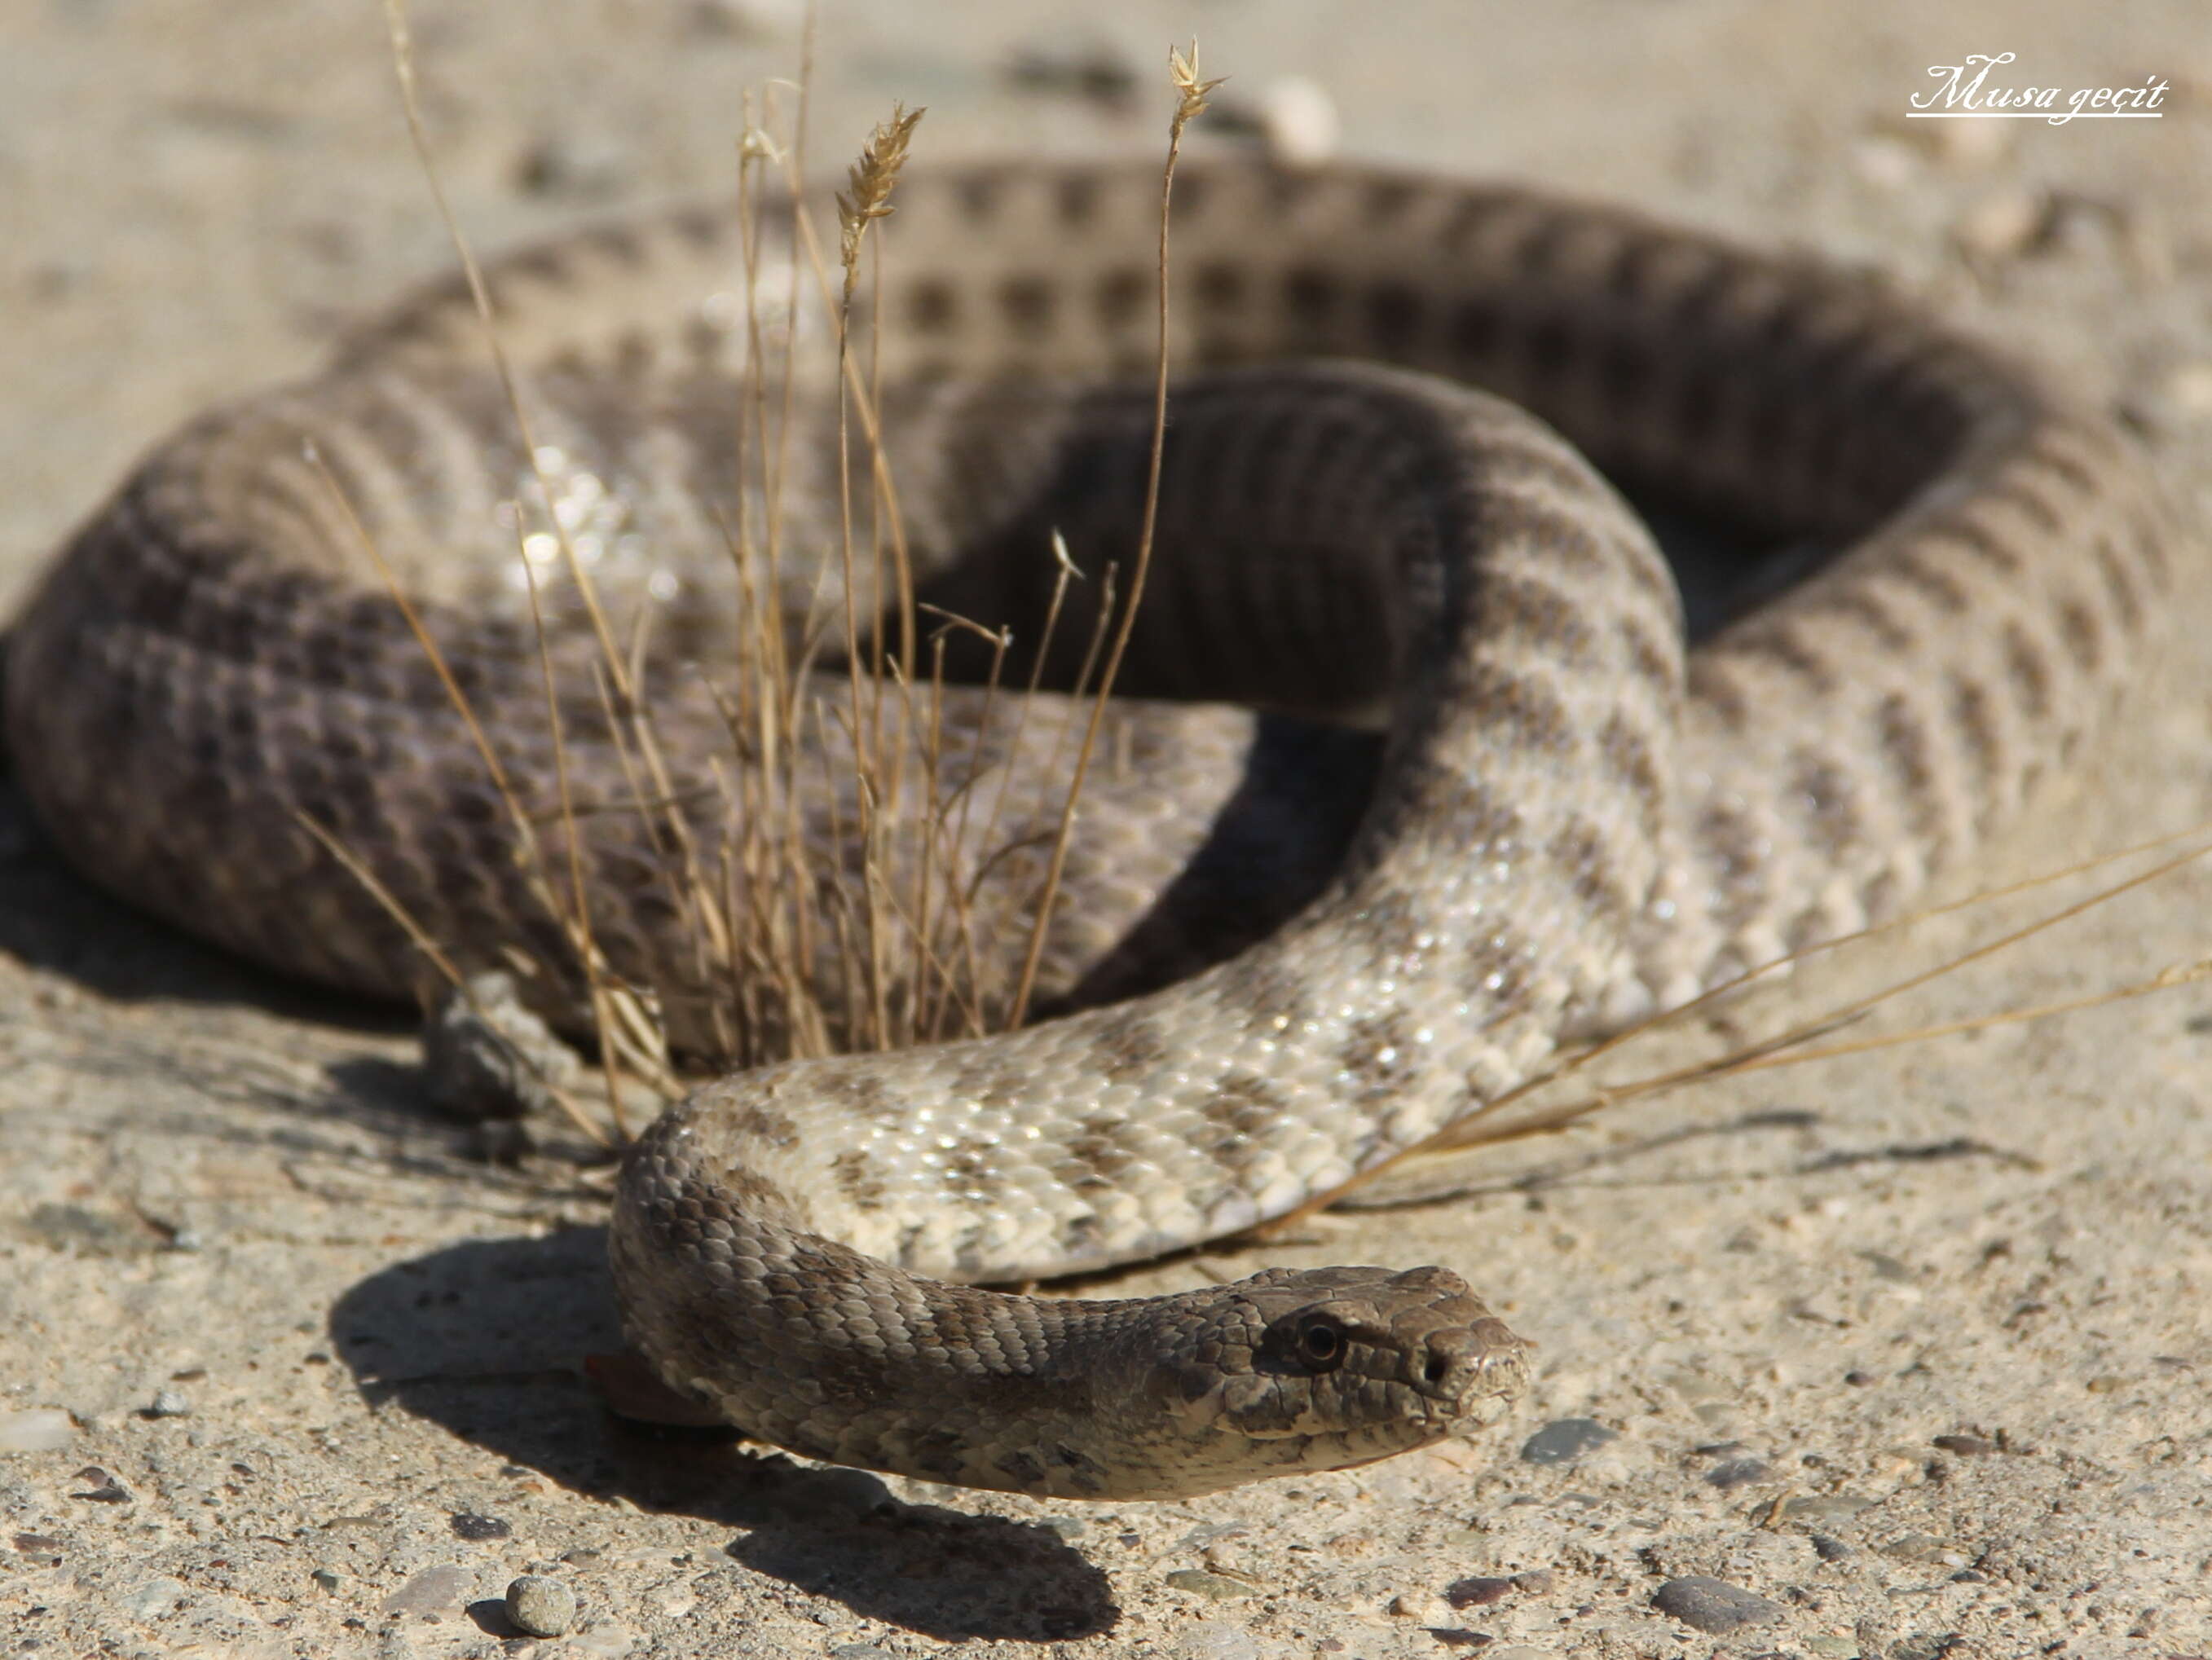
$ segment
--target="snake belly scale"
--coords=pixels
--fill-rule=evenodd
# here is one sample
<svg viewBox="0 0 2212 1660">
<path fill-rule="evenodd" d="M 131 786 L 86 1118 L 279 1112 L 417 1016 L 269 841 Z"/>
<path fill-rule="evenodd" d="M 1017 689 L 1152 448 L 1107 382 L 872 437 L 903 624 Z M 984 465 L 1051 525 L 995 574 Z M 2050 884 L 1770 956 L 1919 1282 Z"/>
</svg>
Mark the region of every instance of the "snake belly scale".
<svg viewBox="0 0 2212 1660">
<path fill-rule="evenodd" d="M 1172 410 L 1154 582 L 1138 618 L 1116 740 L 1141 762 L 1086 796 L 1047 979 L 1066 991 L 1112 955 L 1224 814 L 1263 722 L 1223 699 L 1310 714 L 1386 708 L 1389 735 L 1350 842 L 1267 937 L 1164 985 L 987 1039 L 771 1067 L 713 1083 L 657 1122 L 628 1158 L 611 1246 L 629 1333 L 668 1382 L 762 1438 L 813 1456 L 970 1485 L 1073 1497 L 1167 1497 L 1387 1456 L 1493 1419 L 1526 1375 L 1522 1345 L 1443 1269 L 1284 1271 L 1167 1298 L 1091 1303 L 973 1288 L 1133 1261 L 1281 1214 L 1522 1079 L 1562 1038 L 1676 1002 L 1747 966 L 1878 919 L 2021 812 L 2134 678 L 2179 547 L 2142 457 L 2104 414 L 1862 276 L 1529 192 L 1362 170 L 1206 162 L 1176 181 Z M 512 511 L 529 477 L 461 287 L 445 283 L 355 335 L 319 378 L 210 414 L 158 450 L 75 538 L 13 631 L 5 699 L 13 760 L 40 816 L 88 876 L 188 927 L 287 970 L 380 995 L 406 995 L 420 970 L 408 939 L 298 826 L 301 812 L 331 826 L 457 956 L 532 955 L 553 1002 L 576 992 L 560 931 L 516 874 L 512 837 L 473 747 L 330 494 L 332 477 L 416 602 L 527 801 L 555 799 L 538 645 L 517 598 Z M 1125 555 L 1148 447 L 1152 241 L 1159 179 L 1149 166 L 918 169 L 896 198 L 881 339 L 885 441 L 918 566 L 969 615 L 1020 614 L 1054 527 L 1087 559 Z M 555 480 L 606 521 L 602 587 L 653 614 L 662 659 L 712 666 L 732 608 L 722 527 L 758 509 L 735 457 L 746 331 L 735 229 L 721 213 L 681 212 L 581 234 L 494 265 L 490 291 Z M 1686 652 L 1675 592 L 1650 536 L 1586 459 L 1698 506 L 1837 550 L 1816 575 Z M 698 987 L 632 814 L 581 817 L 594 926 L 617 973 L 668 985 L 679 1038 Z M 726 732 L 695 667 L 649 675 L 682 775 Z M 795 441 L 786 532 L 794 547 L 836 525 L 835 447 Z M 579 799 L 615 806 L 635 797 L 585 696 L 563 730 Z M 554 658 L 575 669 L 590 642 L 556 591 Z M 1031 764 L 1037 744 L 973 737 L 978 767 Z"/>
</svg>

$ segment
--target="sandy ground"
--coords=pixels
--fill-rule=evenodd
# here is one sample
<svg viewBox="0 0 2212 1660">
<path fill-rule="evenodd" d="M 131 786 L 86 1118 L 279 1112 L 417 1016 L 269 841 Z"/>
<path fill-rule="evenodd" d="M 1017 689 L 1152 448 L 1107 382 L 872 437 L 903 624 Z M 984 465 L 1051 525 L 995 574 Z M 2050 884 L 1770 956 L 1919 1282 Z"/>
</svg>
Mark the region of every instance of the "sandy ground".
<svg viewBox="0 0 2212 1660">
<path fill-rule="evenodd" d="M 1013 1655 L 1053 1641 L 1081 1656 L 2024 1656 L 2200 1655 L 2212 1650 L 2212 995 L 2189 988 L 2081 1016 L 1747 1079 L 1623 1113 L 1576 1140 L 1517 1154 L 1473 1195 L 1425 1208 L 1327 1221 L 1275 1258 L 1450 1263 L 1543 1344 L 1540 1384 L 1515 1420 L 1480 1444 L 1186 1504 L 1097 1509 L 987 1499 L 622 1432 L 597 1411 L 577 1367 L 612 1338 L 593 1197 L 557 1171 L 489 1171 L 418 1107 L 409 1042 L 387 1019 L 286 988 L 126 913 L 70 879 L 7 797 L 0 813 L 0 1624 L 9 1655 L 460 1656 L 531 1652 L 493 1599 L 533 1567 L 574 1591 L 568 1650 L 595 1655 Z M 2212 469 L 2212 33 L 2199 7 L 1577 0 L 1543 8 L 1230 0 L 1094 7 L 871 3 L 829 7 L 817 64 L 817 152 L 837 163 L 895 97 L 929 105 L 925 154 L 1124 150 L 1158 143 L 1163 49 L 1193 30 L 1247 95 L 1299 73 L 1328 88 L 1352 153 L 1539 179 L 1878 264 L 2081 374 L 2154 432 L 2178 494 L 2201 510 Z M 6 0 L 0 40 L 0 608 L 142 447 L 201 403 L 307 367 L 338 322 L 445 261 L 441 234 L 399 125 L 375 8 L 358 1 Z M 417 20 L 431 115 L 458 209 L 486 247 L 622 204 L 727 185 L 742 89 L 797 65 L 793 15 L 742 0 L 571 0 L 501 8 L 436 1 Z M 2179 600 L 2181 648 L 2059 807 L 1991 861 L 1992 879 L 2212 818 L 2212 560 Z M 2212 875 L 2186 871 L 1919 1003 L 1919 1018 L 2048 1002 L 2203 955 Z M 2172 86 L 2158 122 L 1906 124 L 1907 97 L 1968 51 L 2017 52 L 2019 82 Z M 1017 52 L 1126 62 L 1142 86 L 1127 107 L 1006 72 Z M 1714 1633 L 1652 1602 L 1691 1574 L 1755 1593 L 1754 1624 Z M 1120 1279 L 1133 1292 L 1257 1266 L 1226 1255 Z M 1813 1008 L 1832 977 L 1809 974 L 1776 1007 Z"/>
</svg>

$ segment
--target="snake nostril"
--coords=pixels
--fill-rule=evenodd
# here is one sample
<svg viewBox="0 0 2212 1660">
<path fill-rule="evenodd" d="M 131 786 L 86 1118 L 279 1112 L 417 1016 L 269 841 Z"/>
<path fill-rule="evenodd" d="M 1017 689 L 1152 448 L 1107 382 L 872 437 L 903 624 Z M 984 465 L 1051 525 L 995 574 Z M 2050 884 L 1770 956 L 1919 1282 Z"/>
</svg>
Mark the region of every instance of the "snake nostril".
<svg viewBox="0 0 2212 1660">
<path fill-rule="evenodd" d="M 1425 1365 L 1423 1375 L 1425 1381 L 1432 1384 L 1442 1383 L 1449 1370 L 1451 1361 L 1445 1354 L 1432 1349 Z"/>
</svg>

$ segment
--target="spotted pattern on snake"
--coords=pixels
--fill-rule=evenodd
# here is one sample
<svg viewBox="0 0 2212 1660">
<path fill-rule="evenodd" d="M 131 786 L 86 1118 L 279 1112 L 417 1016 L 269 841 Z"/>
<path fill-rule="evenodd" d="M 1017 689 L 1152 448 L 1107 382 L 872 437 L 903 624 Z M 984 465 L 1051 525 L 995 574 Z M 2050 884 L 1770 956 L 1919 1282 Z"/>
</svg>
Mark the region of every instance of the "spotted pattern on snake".
<svg viewBox="0 0 2212 1660">
<path fill-rule="evenodd" d="M 1142 757 L 1085 795 L 1044 988 L 1074 1011 L 988 1039 L 773 1067 L 714 1082 L 659 1120 L 628 1157 L 611 1243 L 629 1333 L 669 1383 L 761 1438 L 818 1457 L 978 1486 L 1077 1497 L 1163 1497 L 1387 1456 L 1493 1420 L 1526 1377 L 1522 1345 L 1442 1269 L 1282 1272 L 1170 1297 L 1100 1304 L 972 1288 L 1131 1262 L 1249 1226 L 1347 1180 L 1527 1076 L 1562 1040 L 1676 1003 L 1750 965 L 1881 918 L 2021 813 L 2137 676 L 2179 550 L 2142 457 L 2100 410 L 1864 276 L 1522 191 L 1335 167 L 1301 173 L 1224 162 L 1188 167 L 1175 191 L 1173 395 L 1157 556 L 1110 740 Z M 554 743 L 506 504 L 531 477 L 462 287 L 446 283 L 362 331 L 320 378 L 210 414 L 157 451 L 73 540 L 14 632 L 6 698 L 12 753 L 37 812 L 88 875 L 179 923 L 286 970 L 380 995 L 404 995 L 420 971 L 409 940 L 298 826 L 326 823 L 465 962 L 526 952 L 556 1012 L 580 988 L 559 928 L 525 882 L 486 770 L 360 545 L 363 530 L 415 599 L 526 803 L 552 819 Z M 1148 453 L 1153 234 L 1159 179 L 1146 167 L 918 171 L 888 226 L 882 335 L 862 295 L 854 359 L 881 365 L 885 456 L 924 590 L 966 616 L 1034 629 L 1053 528 L 1094 569 L 1131 550 Z M 683 800 L 728 744 L 709 685 L 734 626 L 725 529 L 762 511 L 742 453 L 745 289 L 738 238 L 723 214 L 688 211 L 581 234 L 494 265 L 489 286 L 555 488 L 605 533 L 601 586 L 656 646 L 647 687 Z M 590 679 L 591 636 L 549 567 L 550 655 L 574 680 L 561 721 L 595 929 L 614 971 L 665 987 L 678 1039 L 708 1048 L 714 1018 Z M 1672 501 L 1832 556 L 1808 578 L 1685 650 L 1679 599 L 1650 535 L 1593 466 Z M 1282 848 L 1272 932 L 1206 947 L 1165 914 L 1184 873 L 1223 848 Z M 1254 779 L 1335 743 L 1327 722 L 1386 712 L 1364 806 L 1339 826 Z M 835 536 L 839 464 L 820 395 L 799 400 L 781 530 L 794 550 Z M 993 737 L 957 697 L 947 719 L 983 775 L 1039 764 L 1074 707 L 1042 694 L 1024 738 Z M 775 326 L 791 258 L 772 220 L 752 309 Z M 799 318 L 799 385 L 828 387 L 823 327 Z M 1036 903 L 1033 867 L 1003 890 L 1009 915 Z M 825 733 L 823 775 L 851 767 Z"/>
</svg>

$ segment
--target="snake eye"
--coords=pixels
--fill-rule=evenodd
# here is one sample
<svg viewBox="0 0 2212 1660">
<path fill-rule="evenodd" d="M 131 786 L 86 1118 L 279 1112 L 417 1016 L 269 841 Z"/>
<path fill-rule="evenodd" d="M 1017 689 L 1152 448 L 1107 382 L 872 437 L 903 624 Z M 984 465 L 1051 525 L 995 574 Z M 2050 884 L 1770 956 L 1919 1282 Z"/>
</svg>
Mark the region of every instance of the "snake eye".
<svg viewBox="0 0 2212 1660">
<path fill-rule="evenodd" d="M 1299 1359 L 1314 1371 L 1331 1371 L 1341 1365 L 1346 1350 L 1346 1335 L 1342 1326 L 1327 1316 L 1314 1316 L 1303 1323 L 1297 1333 L 1297 1346 Z"/>
</svg>

